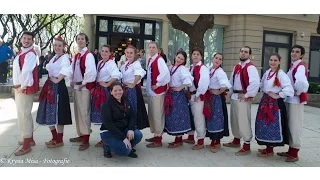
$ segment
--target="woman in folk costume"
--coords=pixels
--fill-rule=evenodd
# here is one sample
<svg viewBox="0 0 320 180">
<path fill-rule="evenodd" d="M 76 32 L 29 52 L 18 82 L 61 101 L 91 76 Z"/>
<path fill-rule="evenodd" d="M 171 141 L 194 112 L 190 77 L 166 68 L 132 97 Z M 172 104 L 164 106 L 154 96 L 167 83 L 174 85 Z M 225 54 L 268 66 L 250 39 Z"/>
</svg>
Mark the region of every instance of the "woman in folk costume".
<svg viewBox="0 0 320 180">
<path fill-rule="evenodd" d="M 170 72 L 171 78 L 169 85 L 170 87 L 167 92 L 165 96 L 164 104 L 165 108 L 165 131 L 171 135 L 176 136 L 175 141 L 169 144 L 168 148 L 175 148 L 183 145 L 182 135 L 190 131 L 191 131 L 191 124 L 190 113 L 185 113 L 189 108 L 189 104 L 185 90 L 184 90 L 186 86 L 191 87 L 194 79 L 188 69 L 185 67 L 187 56 L 186 52 L 180 51 L 176 56 L 174 65 L 169 68 Z"/>
<path fill-rule="evenodd" d="M 211 151 L 215 153 L 221 148 L 220 140 L 225 136 L 229 136 L 228 119 L 228 112 L 226 102 L 226 95 L 225 90 L 231 87 L 231 85 L 226 74 L 222 68 L 221 69 L 221 64 L 223 60 L 223 55 L 220 53 L 216 53 L 213 58 L 213 65 L 210 69 L 210 81 L 209 88 L 205 95 L 204 108 L 203 112 L 206 119 L 206 124 L 207 132 L 206 136 L 211 139 L 211 144 L 207 146 L 210 147 Z"/>
<path fill-rule="evenodd" d="M 272 147 L 279 146 L 284 146 L 284 144 L 288 144 L 289 139 L 288 132 L 289 134 L 287 113 L 284 101 L 284 98 L 291 97 L 295 94 L 289 78 L 285 72 L 280 69 L 280 62 L 281 58 L 279 54 L 273 53 L 269 59 L 269 63 L 270 69 L 265 72 L 262 78 L 261 83 L 261 88 L 264 93 L 259 105 L 255 125 L 255 138 L 259 145 L 267 145 L 266 149 L 259 149 L 258 156 L 263 157 L 273 156 L 274 152 Z"/>
<path fill-rule="evenodd" d="M 90 115 L 91 123 L 98 125 L 102 124 L 101 114 L 101 110 L 102 106 L 110 96 L 109 90 L 109 86 L 114 82 L 121 79 L 121 74 L 111 55 L 111 46 L 109 45 L 102 45 L 100 54 L 102 58 L 103 59 L 99 61 L 97 65 L 97 73 L 96 86 L 94 90 L 92 91 L 91 96 L 91 110 Z M 95 147 L 103 147 L 103 144 L 102 140 L 96 144 Z"/>
<path fill-rule="evenodd" d="M 122 83 L 126 86 L 125 89 L 125 94 L 126 98 L 133 108 L 133 114 L 134 116 L 137 120 L 136 128 L 140 130 L 149 127 L 148 117 L 146 109 L 144 100 L 142 94 L 141 87 L 140 83 L 142 78 L 144 77 L 146 73 L 145 71 L 141 66 L 140 62 L 135 60 L 135 58 L 136 48 L 130 45 L 125 49 L 127 60 L 120 70 L 122 74 Z"/>
<path fill-rule="evenodd" d="M 68 90 L 65 83 L 65 77 L 71 77 L 72 71 L 71 66 L 68 55 L 64 53 L 64 49 L 67 44 L 60 35 L 55 39 L 54 46 L 55 55 L 46 66 L 46 68 L 48 71 L 48 78 L 43 87 L 39 99 L 39 109 L 38 107 L 36 122 L 41 125 L 47 125 L 51 131 L 52 135 L 52 140 L 45 143 L 48 148 L 52 148 L 59 147 L 64 145 L 63 141 L 63 137 L 64 125 L 71 125 L 72 123 L 70 106 Z"/>
</svg>

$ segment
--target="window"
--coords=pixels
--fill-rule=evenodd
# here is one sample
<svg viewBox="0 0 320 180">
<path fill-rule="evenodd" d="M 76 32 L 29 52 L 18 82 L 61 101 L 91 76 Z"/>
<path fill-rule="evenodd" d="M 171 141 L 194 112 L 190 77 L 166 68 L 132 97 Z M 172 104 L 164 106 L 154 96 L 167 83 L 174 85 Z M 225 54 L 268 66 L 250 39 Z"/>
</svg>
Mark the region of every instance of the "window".
<svg viewBox="0 0 320 180">
<path fill-rule="evenodd" d="M 204 63 L 209 67 L 212 63 L 212 58 L 214 54 L 218 52 L 222 53 L 223 43 L 223 27 L 221 27 L 215 26 L 214 28 L 207 30 L 207 31 L 204 36 L 204 55 L 203 60 L 204 58 Z M 189 50 L 189 39 L 188 35 L 181 31 L 173 28 L 172 27 L 171 23 L 169 23 L 169 32 L 168 53 L 168 60 L 169 60 L 173 63 L 176 53 L 179 48 L 181 48 L 186 52 L 188 56 L 187 65 L 191 64 L 190 63 Z"/>
<path fill-rule="evenodd" d="M 222 53 L 223 45 L 223 28 L 221 27 L 215 27 L 212 29 L 207 30 L 207 31 L 204 36 L 204 62 L 209 68 L 212 64 L 213 55 L 217 53 Z"/>
<path fill-rule="evenodd" d="M 151 41 L 156 41 L 160 46 L 161 40 L 161 30 L 162 26 L 161 22 L 158 22 L 150 20 L 140 19 L 125 18 L 102 16 L 97 16 L 96 22 L 97 22 L 95 41 L 95 48 L 101 49 L 101 46 L 108 43 L 111 47 L 117 53 L 125 48 L 129 44 L 133 45 L 138 49 L 147 49 L 144 42 Z"/>
<path fill-rule="evenodd" d="M 99 47 L 98 51 L 100 51 L 102 46 L 108 44 L 108 38 L 106 37 L 101 37 L 100 35 L 99 40 L 99 45 L 98 49 Z"/>
<path fill-rule="evenodd" d="M 121 21 L 119 21 L 115 20 L 114 22 L 113 20 L 113 32 L 125 33 L 140 34 L 140 23 L 138 22 Z"/>
<path fill-rule="evenodd" d="M 152 35 L 153 25 L 152 23 L 145 23 L 145 35 Z"/>
<path fill-rule="evenodd" d="M 269 59 L 272 53 L 277 53 L 282 57 L 280 67 L 283 71 L 287 72 L 289 68 L 289 65 L 291 60 L 290 56 L 291 50 L 292 34 L 288 33 L 274 32 L 268 31 L 264 31 L 263 53 L 262 65 L 262 69 L 261 76 L 270 68 L 269 63 Z"/>
<path fill-rule="evenodd" d="M 311 43 L 310 48 L 310 52 L 309 69 L 309 81 L 316 82 L 320 82 L 320 37 L 312 36 L 311 37 L 310 43 Z"/>
<path fill-rule="evenodd" d="M 162 39 L 162 35 L 161 37 L 162 33 L 162 30 L 161 32 L 162 23 L 161 25 L 158 21 L 156 24 L 155 38 L 155 42 L 159 45 L 160 48 L 162 45 L 161 43 Z"/>
<path fill-rule="evenodd" d="M 188 64 L 190 58 L 189 57 L 189 39 L 188 35 L 181 31 L 173 28 L 170 22 L 169 25 L 169 29 L 168 48 L 168 53 L 167 58 L 169 62 L 170 60 L 172 64 L 174 61 L 175 56 L 178 49 L 181 48 L 187 53 L 188 57 L 187 64 Z"/>
<path fill-rule="evenodd" d="M 100 20 L 99 29 L 99 31 L 106 32 L 108 32 L 108 20 Z"/>
</svg>

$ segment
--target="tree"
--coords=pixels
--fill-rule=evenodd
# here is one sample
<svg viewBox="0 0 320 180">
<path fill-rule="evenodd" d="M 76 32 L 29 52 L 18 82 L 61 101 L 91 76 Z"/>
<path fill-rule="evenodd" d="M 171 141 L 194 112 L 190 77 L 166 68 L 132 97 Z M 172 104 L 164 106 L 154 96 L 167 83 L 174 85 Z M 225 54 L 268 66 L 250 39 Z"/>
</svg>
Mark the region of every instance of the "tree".
<svg viewBox="0 0 320 180">
<path fill-rule="evenodd" d="M 83 25 L 82 21 L 83 21 L 82 17 L 79 17 L 74 14 L 1 14 L 0 19 L 0 25 L 3 30 L 1 37 L 3 38 L 6 36 L 8 36 L 10 40 L 8 43 L 9 45 L 13 45 L 19 49 L 20 45 L 19 38 L 23 32 L 23 31 L 27 30 L 33 32 L 36 40 L 41 47 L 42 50 L 48 47 L 51 47 L 53 38 L 60 34 L 64 37 L 65 40 L 70 40 L 71 45 L 74 40 L 75 34 L 79 32 Z M 68 52 L 70 51 L 70 47 L 68 47 Z"/>
<path fill-rule="evenodd" d="M 192 25 L 185 21 L 181 19 L 178 15 L 174 14 L 166 14 L 167 18 L 169 19 L 171 23 L 173 28 L 180 30 L 186 33 L 189 37 L 190 38 L 189 43 L 189 53 L 191 58 L 191 50 L 196 47 L 200 48 L 203 52 L 204 50 L 204 43 L 203 39 L 205 32 L 209 29 L 213 28 L 214 24 L 214 15 L 212 14 L 200 14 L 199 16 L 193 25 Z"/>
<path fill-rule="evenodd" d="M 320 14 L 319 16 L 317 29 L 317 33 L 320 34 Z"/>
</svg>

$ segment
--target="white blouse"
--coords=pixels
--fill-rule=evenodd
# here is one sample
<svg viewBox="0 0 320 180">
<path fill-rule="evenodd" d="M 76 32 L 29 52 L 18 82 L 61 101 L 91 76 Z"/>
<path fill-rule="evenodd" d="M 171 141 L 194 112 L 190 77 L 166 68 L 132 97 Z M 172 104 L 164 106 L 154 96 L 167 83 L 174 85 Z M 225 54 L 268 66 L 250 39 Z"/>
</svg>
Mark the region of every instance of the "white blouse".
<svg viewBox="0 0 320 180">
<path fill-rule="evenodd" d="M 177 70 L 177 66 L 170 66 L 169 69 L 171 74 L 171 77 L 169 85 L 171 87 L 182 87 L 180 86 L 185 85 L 189 87 L 192 86 L 192 83 L 194 79 L 190 72 L 189 71 L 187 67 L 181 65 Z M 174 71 L 174 74 L 172 74 L 173 73 Z"/>
<path fill-rule="evenodd" d="M 135 79 L 136 74 L 137 75 L 141 76 L 141 78 L 137 83 L 140 83 L 141 79 L 144 77 L 146 73 L 144 69 L 142 67 L 139 61 L 136 61 L 131 64 L 128 65 L 129 61 L 125 61 L 127 62 L 122 66 L 121 66 L 122 80 L 123 83 L 133 83 Z M 126 69 L 127 66 L 127 71 Z"/>
<path fill-rule="evenodd" d="M 210 77 L 213 73 L 213 75 L 210 79 L 209 89 L 213 89 L 228 88 L 228 89 L 231 88 L 231 85 L 227 76 L 227 75 L 224 70 L 220 67 L 215 70 L 212 66 L 210 69 Z"/>
<path fill-rule="evenodd" d="M 114 60 L 109 60 L 104 64 L 103 60 L 100 60 L 97 65 L 97 82 L 109 82 L 111 79 L 116 78 L 118 80 L 120 80 L 122 75 L 121 74 Z M 100 70 L 98 69 L 101 68 Z"/>
<path fill-rule="evenodd" d="M 52 58 L 46 66 L 46 68 L 49 74 L 49 77 L 57 77 L 61 74 L 65 75 L 66 77 L 71 78 L 72 72 L 71 64 L 70 63 L 69 56 L 66 54 L 65 54 L 60 57 L 58 58 L 57 54 Z M 55 62 L 55 58 L 56 60 Z"/>
<path fill-rule="evenodd" d="M 281 98 L 291 97 L 294 95 L 294 91 L 289 78 L 286 73 L 282 70 L 280 69 L 277 76 L 280 82 L 281 87 L 275 86 L 274 87 L 274 82 L 276 75 L 271 75 L 275 72 L 272 72 L 270 74 L 271 69 L 268 69 L 264 74 L 261 81 L 261 88 L 264 93 L 275 92 L 273 93 L 278 93 Z M 268 78 L 269 72 L 271 77 L 272 76 L 268 81 Z"/>
</svg>

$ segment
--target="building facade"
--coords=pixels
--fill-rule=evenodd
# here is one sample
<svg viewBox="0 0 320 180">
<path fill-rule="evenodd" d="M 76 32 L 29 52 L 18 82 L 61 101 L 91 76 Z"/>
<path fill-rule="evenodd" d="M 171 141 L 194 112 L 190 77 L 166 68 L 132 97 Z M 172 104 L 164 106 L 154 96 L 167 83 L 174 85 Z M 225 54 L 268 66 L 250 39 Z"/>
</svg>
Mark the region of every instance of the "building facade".
<svg viewBox="0 0 320 180">
<path fill-rule="evenodd" d="M 215 15 L 215 24 L 214 28 L 207 31 L 204 37 L 205 46 L 204 55 L 205 63 L 210 67 L 213 54 L 221 51 L 224 55 L 223 67 L 229 76 L 233 67 L 239 60 L 239 49 L 246 45 L 252 48 L 252 55 L 251 59 L 258 69 L 260 74 L 264 72 L 269 68 L 268 61 L 270 54 L 277 52 L 282 56 L 281 67 L 284 71 L 288 70 L 290 62 L 290 49 L 292 45 L 298 44 L 305 47 L 306 53 L 303 59 L 309 66 L 309 77 L 310 81 L 320 82 L 320 35 L 316 33 L 317 24 L 319 15 L 267 15 L 262 14 L 258 15 L 224 15 Z M 171 24 L 165 14 L 128 14 L 116 15 L 112 14 L 98 15 L 89 14 L 91 15 L 84 15 L 85 21 L 85 33 L 89 36 L 90 40 L 89 46 L 92 50 L 96 48 L 99 49 L 104 44 L 110 44 L 116 53 L 123 50 L 127 44 L 131 44 L 140 49 L 147 49 L 148 42 L 155 41 L 162 47 L 169 60 L 173 61 L 174 56 L 178 48 L 182 48 L 188 52 L 189 50 L 188 46 L 189 40 L 188 36 L 183 32 L 172 28 Z M 198 15 L 178 14 L 180 18 L 192 24 L 196 21 Z"/>
</svg>

